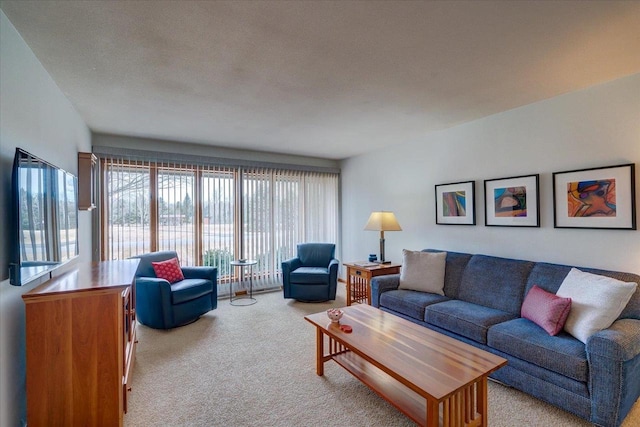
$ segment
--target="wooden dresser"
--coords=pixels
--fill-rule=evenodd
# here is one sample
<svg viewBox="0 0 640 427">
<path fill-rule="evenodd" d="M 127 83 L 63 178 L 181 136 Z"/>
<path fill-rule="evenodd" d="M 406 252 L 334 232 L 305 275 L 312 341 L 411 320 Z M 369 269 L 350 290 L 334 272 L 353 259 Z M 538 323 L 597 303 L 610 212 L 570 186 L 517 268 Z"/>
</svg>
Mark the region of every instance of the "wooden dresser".
<svg viewBox="0 0 640 427">
<path fill-rule="evenodd" d="M 123 426 L 123 415 L 127 409 L 127 398 L 134 360 L 136 342 L 134 277 L 139 259 L 93 263 L 82 263 L 74 270 L 52 279 L 23 295 L 26 308 L 26 358 L 27 422 L 30 427 L 58 425 L 106 426 Z"/>
</svg>

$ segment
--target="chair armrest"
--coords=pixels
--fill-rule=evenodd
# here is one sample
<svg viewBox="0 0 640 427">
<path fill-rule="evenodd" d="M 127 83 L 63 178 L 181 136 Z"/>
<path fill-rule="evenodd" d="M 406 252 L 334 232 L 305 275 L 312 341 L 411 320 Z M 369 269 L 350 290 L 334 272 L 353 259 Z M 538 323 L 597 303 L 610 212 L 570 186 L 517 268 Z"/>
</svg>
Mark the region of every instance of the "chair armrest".
<svg viewBox="0 0 640 427">
<path fill-rule="evenodd" d="M 164 279 L 148 277 L 137 277 L 135 281 L 136 305 L 136 311 L 138 318 L 142 320 L 142 323 L 148 324 L 158 328 L 166 328 L 173 323 L 173 315 L 171 305 L 171 288 L 169 282 Z"/>
<path fill-rule="evenodd" d="M 587 341 L 586 350 L 589 355 L 595 355 L 622 362 L 629 360 L 640 354 L 640 320 L 632 319 L 621 319 L 616 321 L 608 328 L 598 332 L 590 337 Z"/>
<path fill-rule="evenodd" d="M 340 262 L 336 259 L 332 259 L 330 262 L 328 267 L 329 271 L 330 279 L 329 283 L 331 287 L 336 288 L 337 288 L 338 273 Z"/>
<path fill-rule="evenodd" d="M 299 258 L 296 257 L 282 262 L 281 264 L 283 276 L 287 276 L 293 271 L 301 266 L 301 262 Z"/>
<path fill-rule="evenodd" d="M 374 307 L 379 308 L 379 301 L 380 295 L 384 292 L 397 289 L 399 285 L 400 274 L 393 274 L 389 275 L 376 276 L 372 278 L 370 283 L 371 291 L 371 305 Z"/>
<path fill-rule="evenodd" d="M 212 281 L 214 285 L 217 284 L 217 267 L 201 266 L 184 266 L 186 267 L 181 267 L 181 269 L 185 278 L 194 279 L 204 279 Z"/>
<path fill-rule="evenodd" d="M 145 288 L 151 285 L 155 286 L 162 289 L 165 285 L 170 292 L 170 285 L 168 281 L 164 279 L 152 277 L 136 277 L 135 282 L 137 287 L 139 285 L 144 288 Z"/>
</svg>

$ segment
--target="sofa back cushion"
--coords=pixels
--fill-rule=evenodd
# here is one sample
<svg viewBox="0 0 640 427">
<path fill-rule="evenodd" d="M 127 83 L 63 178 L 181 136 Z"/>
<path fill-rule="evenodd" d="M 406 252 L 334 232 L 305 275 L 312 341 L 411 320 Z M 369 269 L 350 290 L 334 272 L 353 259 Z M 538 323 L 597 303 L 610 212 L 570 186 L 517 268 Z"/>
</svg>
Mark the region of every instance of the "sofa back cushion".
<svg viewBox="0 0 640 427">
<path fill-rule="evenodd" d="M 458 292 L 462 278 L 463 273 L 468 263 L 472 256 L 472 254 L 446 251 L 435 249 L 424 249 L 423 252 L 446 252 L 445 278 L 444 279 L 444 292 L 445 296 L 456 299 L 458 296 Z"/>
<path fill-rule="evenodd" d="M 510 259 L 481 255 L 473 255 L 467 264 L 463 274 L 458 294 L 458 299 L 511 313 L 519 316 L 529 275 L 535 263 L 528 261 Z"/>
<path fill-rule="evenodd" d="M 535 264 L 532 270 L 527 283 L 526 292 L 536 285 L 549 292 L 556 293 L 562 283 L 572 267 L 570 266 L 540 262 Z M 629 273 L 589 268 L 578 267 L 581 271 L 613 278 L 625 282 L 631 282 L 640 283 L 640 275 Z M 635 292 L 618 318 L 622 319 L 627 318 L 640 320 L 640 287 Z"/>
</svg>

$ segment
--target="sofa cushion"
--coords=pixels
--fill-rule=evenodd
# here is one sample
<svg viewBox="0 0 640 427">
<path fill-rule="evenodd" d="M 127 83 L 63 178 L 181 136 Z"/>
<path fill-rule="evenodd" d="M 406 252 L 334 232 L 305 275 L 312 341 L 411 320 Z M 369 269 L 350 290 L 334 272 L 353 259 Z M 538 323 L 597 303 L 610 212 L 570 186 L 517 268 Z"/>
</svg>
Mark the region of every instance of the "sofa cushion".
<svg viewBox="0 0 640 427">
<path fill-rule="evenodd" d="M 637 283 L 628 283 L 607 277 L 588 273 L 572 268 L 563 281 L 557 292 L 557 296 L 568 297 L 572 299 L 572 308 L 564 327 L 566 331 L 584 343 L 590 336 L 599 331 L 608 328 L 618 317 L 622 312 L 636 289 Z"/>
<path fill-rule="evenodd" d="M 444 295 L 444 284 L 446 257 L 446 252 L 433 253 L 418 251 L 412 251 L 404 249 L 402 268 L 399 281 L 399 289 L 403 289 L 419 291 Z"/>
<path fill-rule="evenodd" d="M 202 296 L 213 292 L 213 284 L 210 280 L 202 279 L 185 279 L 171 285 L 171 296 L 173 304 L 178 304 L 193 300 Z"/>
<path fill-rule="evenodd" d="M 180 267 L 180 265 L 177 257 L 175 257 L 170 259 L 151 263 L 155 273 L 156 277 L 166 280 L 170 283 L 180 282 L 178 281 L 184 280 L 184 276 Z"/>
<path fill-rule="evenodd" d="M 393 290 L 382 293 L 380 297 L 380 307 L 386 308 L 421 321 L 424 321 L 425 307 L 432 304 L 442 302 L 450 298 L 432 293 L 428 293 L 410 290 Z"/>
<path fill-rule="evenodd" d="M 518 318 L 494 326 L 489 330 L 487 343 L 490 347 L 578 381 L 584 382 L 588 380 L 588 363 L 584 344 L 565 332 L 561 332 L 556 336 L 551 336 L 528 319 Z"/>
<path fill-rule="evenodd" d="M 458 299 L 513 314 L 515 318 L 519 315 L 524 296 L 524 291 L 528 276 L 534 264 L 533 262 L 501 258 L 482 255 L 474 255 L 469 261 L 463 275 L 458 294 Z"/>
<path fill-rule="evenodd" d="M 290 279 L 291 283 L 317 284 L 322 283 L 327 283 L 329 279 L 329 269 L 326 267 L 300 267 L 290 273 Z"/>
<path fill-rule="evenodd" d="M 546 331 L 550 335 L 557 335 L 563 328 L 571 308 L 571 298 L 563 298 L 544 290 L 537 286 L 533 286 L 526 296 L 521 309 L 521 317 L 528 319 L 535 323 Z"/>
<path fill-rule="evenodd" d="M 487 340 L 487 332 L 490 327 L 496 324 L 515 318 L 516 316 L 510 313 L 460 300 L 452 300 L 430 305 L 425 308 L 425 314 L 424 318 L 426 322 L 481 343 L 486 344 Z"/>
</svg>

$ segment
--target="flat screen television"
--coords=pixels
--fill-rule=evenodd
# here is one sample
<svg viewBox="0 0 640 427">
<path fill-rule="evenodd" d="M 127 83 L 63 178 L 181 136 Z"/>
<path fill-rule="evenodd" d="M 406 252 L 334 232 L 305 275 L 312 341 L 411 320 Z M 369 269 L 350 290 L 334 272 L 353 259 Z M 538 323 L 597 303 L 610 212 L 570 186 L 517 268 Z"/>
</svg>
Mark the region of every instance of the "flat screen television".
<svg viewBox="0 0 640 427">
<path fill-rule="evenodd" d="M 16 148 L 12 173 L 12 198 L 10 284 L 17 286 L 22 286 L 46 274 L 50 274 L 53 270 L 78 256 L 78 212 L 77 177 L 19 148 Z"/>
</svg>

